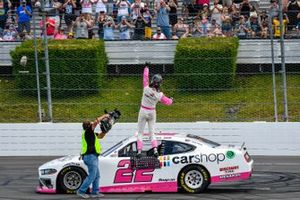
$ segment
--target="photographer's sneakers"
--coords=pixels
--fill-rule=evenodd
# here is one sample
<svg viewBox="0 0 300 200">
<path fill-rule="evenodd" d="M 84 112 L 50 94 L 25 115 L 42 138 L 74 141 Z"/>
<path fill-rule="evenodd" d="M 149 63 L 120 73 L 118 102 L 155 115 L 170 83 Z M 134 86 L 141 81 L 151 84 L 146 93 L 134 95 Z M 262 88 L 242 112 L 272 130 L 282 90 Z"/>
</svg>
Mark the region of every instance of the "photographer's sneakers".
<svg viewBox="0 0 300 200">
<path fill-rule="evenodd" d="M 90 197 L 93 198 L 101 198 L 105 196 L 101 193 L 97 193 L 99 194 L 91 194 Z"/>
<path fill-rule="evenodd" d="M 84 193 L 80 193 L 78 190 L 76 193 L 76 195 L 84 199 L 88 199 L 90 196 Z"/>
</svg>

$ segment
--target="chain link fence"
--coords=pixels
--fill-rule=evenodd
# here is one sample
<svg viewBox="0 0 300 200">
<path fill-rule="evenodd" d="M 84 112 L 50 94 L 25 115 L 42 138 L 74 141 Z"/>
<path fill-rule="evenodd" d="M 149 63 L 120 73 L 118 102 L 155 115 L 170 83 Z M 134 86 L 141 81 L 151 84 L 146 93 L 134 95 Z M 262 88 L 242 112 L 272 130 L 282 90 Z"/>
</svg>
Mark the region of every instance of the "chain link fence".
<svg viewBox="0 0 300 200">
<path fill-rule="evenodd" d="M 247 72 L 243 70 L 244 65 L 238 65 L 237 73 L 194 73 L 192 68 L 190 73 L 176 73 L 173 65 L 169 65 L 166 70 L 164 65 L 153 64 L 150 68 L 150 75 L 161 73 L 164 79 L 162 90 L 166 96 L 174 97 L 174 104 L 170 106 L 165 106 L 158 104 L 157 109 L 158 122 L 173 122 L 216 121 L 222 122 L 251 121 L 275 121 L 278 116 L 278 121 L 284 121 L 284 97 L 282 73 L 279 69 L 275 73 L 275 85 L 273 85 L 273 74 L 269 71 L 261 71 Z M 91 80 L 99 76 L 88 71 L 81 71 L 79 66 L 72 72 L 60 72 L 50 73 L 51 80 L 56 79 L 64 80 L 59 85 L 51 86 L 52 102 L 52 119 L 49 119 L 47 91 L 46 85 L 42 84 L 40 88 L 41 97 L 42 121 L 65 122 L 79 122 L 85 119 L 91 119 L 104 112 L 104 109 L 111 110 L 118 108 L 122 113 L 121 122 L 136 122 L 142 94 L 142 76 L 144 65 L 128 65 L 119 67 L 120 71 L 114 71 L 99 75 L 103 77 L 103 85 L 100 89 L 96 87 L 82 88 L 83 82 Z M 27 79 L 36 80 L 36 71 L 27 71 L 25 66 L 23 70 L 15 71 L 9 75 L 1 75 L 0 88 L 0 114 L 0 122 L 39 122 L 38 88 L 30 88 L 20 89 L 15 82 L 20 76 Z M 287 71 L 287 92 L 289 121 L 300 121 L 300 97 L 299 93 L 300 83 L 299 72 Z M 191 85 L 187 88 L 182 86 L 178 80 L 182 79 L 191 80 L 195 77 L 202 78 L 200 76 L 211 77 L 207 79 L 209 84 L 215 81 L 223 81 L 221 77 L 234 76 L 233 82 L 229 88 L 224 81 L 224 86 L 212 87 L 198 87 Z M 41 72 L 38 79 L 45 82 L 46 76 L 45 72 Z M 69 80 L 75 81 L 77 86 L 73 88 L 68 87 Z M 76 62 L 76 60 L 61 59 L 61 62 Z M 82 63 L 90 61 L 81 56 Z M 276 102 L 274 98 L 274 86 L 276 86 Z M 50 66 L 53 61 L 50 54 L 49 59 Z M 207 63 L 208 67 L 215 60 L 211 60 Z M 276 117 L 275 106 L 278 113 Z M 193 62 L 198 62 L 196 58 Z M 116 66 L 107 66 L 113 68 Z"/>
</svg>

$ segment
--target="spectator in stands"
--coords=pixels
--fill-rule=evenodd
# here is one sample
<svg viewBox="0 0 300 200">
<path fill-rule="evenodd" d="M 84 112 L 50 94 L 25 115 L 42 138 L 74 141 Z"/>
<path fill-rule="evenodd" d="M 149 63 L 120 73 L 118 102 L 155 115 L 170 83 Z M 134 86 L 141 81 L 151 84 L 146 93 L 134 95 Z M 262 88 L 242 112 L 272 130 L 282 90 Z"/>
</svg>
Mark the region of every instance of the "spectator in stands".
<svg viewBox="0 0 300 200">
<path fill-rule="evenodd" d="M 135 2 L 131 4 L 131 16 L 132 20 L 136 20 L 138 16 L 140 16 L 141 13 L 141 9 L 143 9 L 145 4 L 140 1 L 142 0 L 135 0 Z"/>
<path fill-rule="evenodd" d="M 181 16 L 179 19 L 178 17 L 178 22 L 179 23 L 175 24 L 174 28 L 174 32 L 175 32 L 178 38 L 186 38 L 189 34 L 189 27 L 188 25 L 184 23 L 184 19 Z"/>
<path fill-rule="evenodd" d="M 139 15 L 137 19 L 133 21 L 135 26 L 134 30 L 133 39 L 134 40 L 144 40 L 145 33 L 145 29 L 147 22 L 143 17 L 143 16 Z"/>
<path fill-rule="evenodd" d="M 201 26 L 201 19 L 198 17 L 196 17 L 193 22 L 191 29 L 192 38 L 193 37 L 200 37 L 202 35 Z"/>
<path fill-rule="evenodd" d="M 152 15 L 149 9 L 147 4 L 145 4 L 143 8 L 141 10 L 141 14 L 146 21 L 147 21 L 145 29 L 145 39 L 151 39 L 152 35 Z"/>
<path fill-rule="evenodd" d="M 218 29 L 219 28 L 220 30 L 220 24 L 217 23 L 216 19 L 212 18 L 211 23 L 210 23 L 208 28 L 209 28 L 208 32 L 210 33 L 208 34 L 213 33 L 214 33 L 216 29 Z"/>
<path fill-rule="evenodd" d="M 106 10 L 107 10 L 106 14 L 111 15 L 112 15 L 114 7 L 115 2 L 113 1 L 115 0 L 107 0 L 106 5 Z"/>
<path fill-rule="evenodd" d="M 92 11 L 92 6 L 94 2 L 94 0 L 80 0 L 80 3 L 82 8 L 81 13 L 84 13 L 82 14 L 86 13 L 90 14 L 94 13 Z"/>
<path fill-rule="evenodd" d="M 26 5 L 26 0 L 22 0 L 22 2 L 20 6 L 17 9 L 16 15 L 18 24 L 18 32 L 21 33 L 24 31 L 24 27 L 26 31 L 28 35 L 29 34 L 30 34 L 31 27 L 30 23 L 31 19 L 32 11 L 30 7 Z"/>
<path fill-rule="evenodd" d="M 233 27 L 235 27 L 239 20 L 240 15 L 239 10 L 232 10 L 231 14 L 232 26 Z"/>
<path fill-rule="evenodd" d="M 187 18 L 190 14 L 192 14 L 194 9 L 193 6 L 193 0 L 182 0 L 182 13 L 183 17 Z"/>
<path fill-rule="evenodd" d="M 0 0 L 0 33 L 3 33 L 1 32 L 5 29 L 6 23 L 6 19 L 7 21 L 8 15 L 9 7 L 11 7 L 11 4 L 10 0 Z"/>
<path fill-rule="evenodd" d="M 280 22 L 278 18 L 279 17 L 274 17 L 273 22 L 274 37 L 277 38 L 281 37 L 280 36 L 281 31 L 280 30 Z M 285 15 L 284 13 L 283 18 L 283 35 L 285 36 L 287 29 L 287 25 L 289 22 L 289 20 L 286 13 Z"/>
<path fill-rule="evenodd" d="M 120 33 L 119 39 L 122 40 L 129 40 L 130 38 L 130 28 L 134 28 L 134 25 L 131 24 L 127 21 L 126 16 L 123 16 L 121 21 L 117 26 L 119 29 L 119 35 Z"/>
<path fill-rule="evenodd" d="M 88 38 L 90 39 L 94 38 L 94 34 L 93 29 L 94 29 L 95 21 L 92 16 L 91 14 L 86 13 L 85 15 L 84 13 L 84 18 L 89 22 L 88 31 Z"/>
<path fill-rule="evenodd" d="M 221 20 L 222 24 L 223 22 L 227 17 L 231 18 L 231 13 L 230 15 L 228 7 L 224 6 L 226 7 L 223 7 L 223 11 L 221 15 Z"/>
<path fill-rule="evenodd" d="M 245 39 L 246 38 L 249 31 L 249 27 L 250 28 L 247 23 L 246 24 L 245 18 L 242 14 L 240 17 L 239 23 L 236 25 L 235 30 L 235 34 L 238 38 L 243 39 Z"/>
<path fill-rule="evenodd" d="M 177 0 L 176 2 L 173 0 L 169 0 L 168 4 L 170 8 L 169 15 L 169 22 L 172 28 L 173 31 L 174 26 L 177 22 Z"/>
<path fill-rule="evenodd" d="M 263 23 L 262 21 L 262 25 L 261 38 L 263 39 L 267 39 L 269 35 L 269 26 L 268 22 L 264 21 Z"/>
<path fill-rule="evenodd" d="M 56 28 L 55 26 L 56 32 L 61 25 L 61 22 L 62 16 L 64 12 L 63 4 L 65 3 L 61 1 L 63 0 L 53 0 L 50 2 L 50 6 L 53 8 L 54 8 L 49 15 L 50 15 L 49 17 L 54 19 L 56 22 Z"/>
<path fill-rule="evenodd" d="M 54 38 L 56 23 L 55 19 L 47 16 L 45 22 L 46 20 L 46 35 L 49 39 L 53 39 Z M 39 24 L 41 29 L 43 30 L 44 26 L 44 22 L 41 20 Z M 43 32 L 42 35 L 44 34 Z"/>
<path fill-rule="evenodd" d="M 249 27 L 250 36 L 253 38 L 257 38 L 255 37 L 260 36 L 262 28 L 260 22 L 259 22 L 257 14 L 252 14 L 250 17 L 250 29 Z"/>
<path fill-rule="evenodd" d="M 245 16 L 250 17 L 250 11 L 252 10 L 252 6 L 249 2 L 249 0 L 243 0 L 243 1 L 240 5 L 240 14 Z"/>
<path fill-rule="evenodd" d="M 218 24 L 216 22 L 213 18 L 212 21 L 213 22 L 211 22 L 208 36 L 211 37 L 211 36 L 218 37 L 225 37 L 225 36 L 222 32 L 221 26 Z"/>
<path fill-rule="evenodd" d="M 130 4 L 127 0 L 121 0 L 117 1 L 116 5 L 118 8 L 117 21 L 118 23 L 121 22 L 121 19 L 124 15 L 128 20 L 129 16 L 129 12 Z"/>
<path fill-rule="evenodd" d="M 62 27 L 60 27 L 58 31 L 58 33 L 57 31 L 54 35 L 54 39 L 57 40 L 63 40 L 68 38 L 66 34 L 65 33 L 65 29 Z"/>
<path fill-rule="evenodd" d="M 199 12 L 201 12 L 203 10 L 204 4 L 209 5 L 210 1 L 211 0 L 195 0 L 195 2 L 194 7 L 197 13 L 199 14 Z"/>
<path fill-rule="evenodd" d="M 58 30 L 58 27 L 61 27 L 62 24 L 61 24 L 63 16 L 65 12 L 65 8 L 63 6 L 65 2 L 65 0 L 52 0 L 56 3 L 54 4 L 57 8 L 55 9 L 57 9 L 59 18 L 57 30 Z"/>
<path fill-rule="evenodd" d="M 17 35 L 17 30 L 15 28 L 13 24 L 11 24 L 6 28 L 8 29 L 4 29 L 2 38 L 4 42 L 5 41 L 16 41 L 17 36 L 18 34 Z"/>
<path fill-rule="evenodd" d="M 75 38 L 78 39 L 85 39 L 89 38 L 89 28 L 92 26 L 91 21 L 91 20 L 86 17 L 85 18 L 85 14 L 81 14 L 76 20 L 74 24 L 75 32 Z"/>
<path fill-rule="evenodd" d="M 221 24 L 221 16 L 223 8 L 223 7 L 220 3 L 219 5 L 219 0 L 214 0 L 213 6 L 212 4 L 210 7 L 211 19 L 215 19 L 217 24 Z"/>
<path fill-rule="evenodd" d="M 97 21 L 98 23 L 98 35 L 99 39 L 104 39 L 104 25 L 107 20 L 107 17 L 104 11 L 100 11 Z"/>
<path fill-rule="evenodd" d="M 67 39 L 74 39 L 74 35 L 73 32 L 69 32 L 67 36 Z"/>
<path fill-rule="evenodd" d="M 104 40 L 114 40 L 114 29 L 116 26 L 114 21 L 112 17 L 108 16 L 106 20 L 106 21 L 103 26 L 104 28 Z"/>
<path fill-rule="evenodd" d="M 260 16 L 259 14 L 259 19 L 261 24 L 265 22 L 268 24 L 269 22 L 269 15 L 268 17 L 267 12 L 264 8 L 261 12 Z"/>
<path fill-rule="evenodd" d="M 274 17 L 278 17 L 279 15 L 279 6 L 277 0 L 271 0 L 270 2 L 271 4 L 269 8 L 269 13 L 271 17 L 271 19 L 272 21 Z"/>
<path fill-rule="evenodd" d="M 153 36 L 152 39 L 155 40 L 163 40 L 168 38 L 161 32 L 161 28 L 159 27 L 157 27 L 157 31 L 156 32 Z"/>
<path fill-rule="evenodd" d="M 232 5 L 232 0 L 222 0 L 222 5 L 228 7 L 229 9 Z"/>
<path fill-rule="evenodd" d="M 65 9 L 64 19 L 67 26 L 67 31 L 70 32 L 72 31 L 72 27 L 73 23 L 76 19 L 75 11 L 76 7 L 76 1 L 74 0 L 65 0 L 65 3 L 63 5 L 64 11 Z"/>
<path fill-rule="evenodd" d="M 169 14 L 170 8 L 166 3 L 164 0 L 160 0 L 160 5 L 156 7 L 157 15 L 157 26 L 161 28 L 162 33 L 169 39 L 171 38 L 171 36 L 169 24 Z"/>
<path fill-rule="evenodd" d="M 222 31 L 222 32 L 225 36 L 229 37 L 232 36 L 232 21 L 230 17 L 231 16 L 226 16 L 224 20 L 223 19 L 221 27 Z"/>
<path fill-rule="evenodd" d="M 198 15 L 201 19 L 205 16 L 207 19 L 210 17 L 210 11 L 208 6 L 209 5 L 205 3 L 204 5 L 203 3 L 202 9 L 198 12 L 197 17 Z"/>
<path fill-rule="evenodd" d="M 289 0 L 288 4 L 287 5 L 287 14 L 289 21 L 289 26 L 287 27 L 289 31 L 290 30 L 295 30 L 295 28 L 297 25 L 299 20 L 298 16 L 300 12 L 300 1 L 294 0 Z"/>
<path fill-rule="evenodd" d="M 259 11 L 259 9 L 260 5 L 259 7 L 260 0 L 249 0 L 250 5 L 252 6 L 252 10 L 255 10 L 257 14 Z"/>
<path fill-rule="evenodd" d="M 98 16 L 101 11 L 105 11 L 103 12 L 107 13 L 107 8 L 106 4 L 108 0 L 95 0 L 96 6 L 96 14 L 95 18 L 98 19 Z"/>
</svg>

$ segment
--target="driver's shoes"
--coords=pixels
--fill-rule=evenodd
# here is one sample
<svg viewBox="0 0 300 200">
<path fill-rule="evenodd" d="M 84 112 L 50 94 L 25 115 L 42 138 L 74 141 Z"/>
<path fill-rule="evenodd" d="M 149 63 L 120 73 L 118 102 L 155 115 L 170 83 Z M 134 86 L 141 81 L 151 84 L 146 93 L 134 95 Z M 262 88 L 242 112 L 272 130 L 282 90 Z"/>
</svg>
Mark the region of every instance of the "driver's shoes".
<svg viewBox="0 0 300 200">
<path fill-rule="evenodd" d="M 143 154 L 139 153 L 135 156 L 139 159 L 143 156 L 141 155 Z"/>
<path fill-rule="evenodd" d="M 159 155 L 157 150 L 153 152 L 155 153 L 154 154 L 153 153 L 154 157 L 158 158 L 159 156 Z"/>
</svg>

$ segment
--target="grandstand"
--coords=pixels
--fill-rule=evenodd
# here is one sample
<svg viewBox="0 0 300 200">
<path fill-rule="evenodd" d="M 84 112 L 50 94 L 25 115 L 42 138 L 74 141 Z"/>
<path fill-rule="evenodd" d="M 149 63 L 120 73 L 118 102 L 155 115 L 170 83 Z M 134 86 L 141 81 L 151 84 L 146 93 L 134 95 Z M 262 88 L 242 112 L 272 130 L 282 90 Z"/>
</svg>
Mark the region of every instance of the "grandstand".
<svg viewBox="0 0 300 200">
<path fill-rule="evenodd" d="M 117 66 L 135 64 L 142 64 L 146 61 L 149 61 L 155 64 L 166 65 L 172 65 L 176 46 L 178 40 L 156 41 L 118 41 L 118 30 L 115 28 L 115 37 L 116 41 L 105 41 L 106 50 L 109 60 L 109 65 Z M 240 40 L 240 44 L 237 63 L 241 65 L 256 65 L 269 64 L 272 62 L 271 57 L 271 51 L 270 40 L 264 39 L 246 39 Z M 11 59 L 9 53 L 12 50 L 21 42 L 14 42 L 10 41 L 8 42 L 0 42 L 0 50 L 1 60 L 0 58 L 1 73 L 9 71 L 9 67 L 11 66 Z M 300 45 L 300 40 L 294 39 L 285 39 L 286 49 L 286 57 L 285 61 L 289 64 L 295 64 L 300 63 L 300 52 L 297 50 Z M 37 9 L 35 9 L 35 21 L 31 22 L 32 28 L 36 27 L 37 36 L 40 37 L 41 31 L 39 24 L 42 18 Z M 274 50 L 275 54 L 274 63 L 280 63 L 280 44 L 278 38 L 274 43 Z M 260 9 L 268 9 L 269 5 L 270 5 L 269 0 L 260 0 Z M 178 16 L 181 16 L 182 6 L 182 0 L 178 0 Z M 152 29 L 156 30 L 156 19 L 152 19 Z M 96 37 L 98 37 L 97 30 L 97 26 L 94 26 L 94 33 Z M 62 19 L 62 26 L 65 27 L 65 21 Z M 152 10 L 153 8 L 153 2 L 152 5 Z"/>
</svg>

